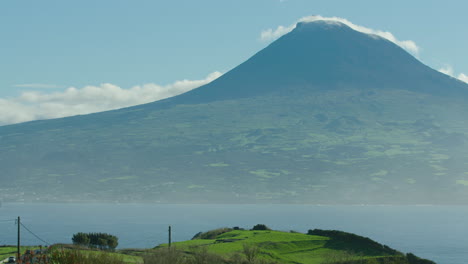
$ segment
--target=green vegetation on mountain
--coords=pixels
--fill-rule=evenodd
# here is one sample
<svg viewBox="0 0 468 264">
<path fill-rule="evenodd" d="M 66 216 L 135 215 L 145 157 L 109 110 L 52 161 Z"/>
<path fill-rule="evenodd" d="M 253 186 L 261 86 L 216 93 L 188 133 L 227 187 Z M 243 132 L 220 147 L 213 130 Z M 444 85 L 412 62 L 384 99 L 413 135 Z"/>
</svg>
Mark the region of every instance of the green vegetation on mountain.
<svg viewBox="0 0 468 264">
<path fill-rule="evenodd" d="M 423 204 L 468 202 L 468 125 L 466 121 L 468 114 L 468 85 L 430 69 L 389 41 L 354 31 L 343 25 L 330 25 L 314 22 L 299 27 L 212 83 L 176 97 L 153 103 L 108 112 L 51 120 L 38 121 L 0 127 L 0 191 L 5 200 L 50 201 L 141 201 L 171 203 L 319 203 L 400 203 Z"/>
<path fill-rule="evenodd" d="M 455 112 L 468 114 L 468 107 L 462 102 L 400 91 L 369 94 L 358 90 L 351 90 L 344 93 L 318 92 L 314 95 L 299 97 L 266 97 L 189 106 L 179 106 L 162 111 L 146 112 L 144 117 L 118 121 L 107 126 L 100 126 L 98 121 L 89 124 L 97 127 L 75 127 L 73 119 L 55 120 L 24 124 L 21 134 L 3 133 L 1 158 L 2 168 L 2 193 L 18 194 L 18 189 L 31 199 L 51 200 L 60 199 L 181 202 L 208 202 L 213 201 L 234 202 L 379 203 L 435 203 L 466 202 L 468 171 L 466 162 L 468 150 L 465 146 L 467 132 L 464 118 L 456 119 L 449 115 Z M 46 123 L 56 123 L 60 129 L 34 129 Z M 425 98 L 417 106 L 409 102 L 415 97 Z M 189 128 L 176 125 L 192 122 Z M 358 108 L 354 103 L 357 99 L 360 103 Z M 121 112 L 108 112 L 109 116 Z M 71 122 L 67 126 L 58 122 Z M 448 105 L 443 108 L 436 105 Z"/>
</svg>

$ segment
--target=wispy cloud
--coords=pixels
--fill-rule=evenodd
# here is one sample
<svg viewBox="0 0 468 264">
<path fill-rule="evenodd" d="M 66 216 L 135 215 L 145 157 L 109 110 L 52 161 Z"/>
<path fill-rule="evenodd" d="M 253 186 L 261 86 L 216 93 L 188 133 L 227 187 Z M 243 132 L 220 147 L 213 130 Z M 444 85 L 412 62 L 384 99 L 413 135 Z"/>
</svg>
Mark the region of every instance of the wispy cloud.
<svg viewBox="0 0 468 264">
<path fill-rule="evenodd" d="M 467 83 L 468 83 L 468 75 L 463 74 L 465 73 L 461 73 L 458 75 L 458 79 Z"/>
<path fill-rule="evenodd" d="M 454 76 L 454 72 L 452 66 L 448 65 L 447 65 L 443 67 L 438 70 L 440 72 L 453 77 Z"/>
<path fill-rule="evenodd" d="M 127 89 L 108 83 L 102 84 L 98 86 L 86 86 L 82 88 L 71 87 L 59 92 L 31 91 L 22 92 L 20 96 L 12 98 L 0 98 L 0 124 L 9 124 L 42 119 L 56 118 L 82 114 L 86 114 L 115 109 L 151 102 L 174 96 L 188 91 L 210 82 L 221 76 L 220 72 L 213 72 L 204 79 L 200 80 L 181 80 L 168 85 L 160 85 L 153 83 L 135 86 Z"/>
<path fill-rule="evenodd" d="M 260 39 L 264 41 L 269 41 L 274 40 L 291 31 L 296 27 L 297 23 L 302 22 L 312 22 L 320 20 L 338 22 L 345 24 L 353 29 L 367 34 L 371 34 L 379 36 L 389 40 L 416 56 L 418 56 L 420 48 L 418 46 L 414 41 L 410 40 L 398 40 L 391 32 L 373 29 L 358 25 L 355 24 L 344 18 L 336 17 L 325 17 L 318 15 L 316 16 L 310 16 L 304 17 L 300 19 L 295 23 L 291 25 L 287 26 L 279 26 L 275 29 L 269 29 L 262 31 L 260 35 Z"/>
<path fill-rule="evenodd" d="M 457 76 L 454 72 L 453 66 L 447 65 L 439 69 L 439 72 L 443 73 L 450 76 L 454 78 L 456 78 L 466 83 L 468 83 L 468 76 L 463 73 L 459 73 Z"/>
<path fill-rule="evenodd" d="M 61 88 L 64 86 L 61 86 L 53 84 L 49 84 L 33 83 L 30 83 L 26 84 L 19 84 L 13 85 L 14 87 L 25 88 L 31 88 L 44 89 L 48 89 Z"/>
</svg>

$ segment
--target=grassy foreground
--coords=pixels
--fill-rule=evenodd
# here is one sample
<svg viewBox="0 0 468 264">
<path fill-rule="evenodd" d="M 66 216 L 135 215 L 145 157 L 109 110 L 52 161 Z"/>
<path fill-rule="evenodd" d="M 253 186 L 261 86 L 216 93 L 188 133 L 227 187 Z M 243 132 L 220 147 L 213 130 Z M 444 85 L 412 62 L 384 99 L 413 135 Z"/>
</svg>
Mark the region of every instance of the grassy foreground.
<svg viewBox="0 0 468 264">
<path fill-rule="evenodd" d="M 10 256 L 15 256 L 16 254 L 16 248 L 11 246 L 4 246 L 0 247 L 0 261 L 4 259 L 9 257 Z"/>
<path fill-rule="evenodd" d="M 436 264 L 431 261 L 419 258 L 410 253 L 405 254 L 367 238 L 346 232 L 314 229 L 309 231 L 305 234 L 291 231 L 287 232 L 269 230 L 265 225 L 256 225 L 261 226 L 266 230 L 245 230 L 237 228 L 222 228 L 196 234 L 192 240 L 173 243 L 169 249 L 168 244 L 162 244 L 152 249 L 125 249 L 109 252 L 75 246 L 57 245 L 53 246 L 49 253 L 49 264 L 188 264 Z M 12 247 L 0 248 L 0 256 L 8 257 L 16 249 Z"/>
<path fill-rule="evenodd" d="M 17 247 L 15 246 L 10 245 L 8 246 L 0 246 L 0 264 L 1 262 L 1 261 L 11 256 L 16 256 L 17 254 Z M 26 250 L 30 250 L 35 249 L 38 247 L 22 246 L 21 248 L 20 246 L 21 252 L 25 252 Z"/>
</svg>

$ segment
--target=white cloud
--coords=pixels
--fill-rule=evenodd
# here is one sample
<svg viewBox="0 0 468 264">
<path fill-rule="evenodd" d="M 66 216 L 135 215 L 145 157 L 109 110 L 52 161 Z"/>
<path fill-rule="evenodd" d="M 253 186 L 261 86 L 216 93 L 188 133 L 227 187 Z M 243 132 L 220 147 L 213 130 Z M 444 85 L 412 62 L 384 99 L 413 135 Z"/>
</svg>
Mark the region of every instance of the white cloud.
<svg viewBox="0 0 468 264">
<path fill-rule="evenodd" d="M 468 83 L 468 75 L 466 75 L 462 73 L 461 72 L 458 76 L 458 79 L 466 83 Z"/>
<path fill-rule="evenodd" d="M 277 29 L 274 30 L 270 28 L 261 32 L 260 39 L 263 41 L 271 41 L 276 39 L 292 31 L 296 26 L 296 24 L 295 24 L 292 26 L 286 27 L 282 26 L 278 26 Z"/>
<path fill-rule="evenodd" d="M 454 72 L 452 67 L 449 65 L 447 65 L 443 67 L 438 70 L 440 72 L 453 77 L 454 76 Z"/>
<path fill-rule="evenodd" d="M 468 75 L 466 75 L 463 73 L 458 74 L 458 76 L 455 75 L 454 71 L 452 66 L 448 65 L 445 66 L 439 69 L 439 72 L 443 73 L 450 76 L 454 78 L 456 78 L 463 82 L 468 83 Z"/>
<path fill-rule="evenodd" d="M 398 40 L 391 32 L 385 31 L 377 30 L 354 24 L 346 19 L 338 17 L 324 17 L 319 15 L 317 16 L 309 16 L 301 18 L 297 22 L 292 25 L 288 26 L 279 26 L 275 29 L 268 29 L 261 32 L 260 39 L 264 41 L 270 41 L 276 39 L 289 32 L 293 30 L 299 22 L 312 22 L 320 20 L 328 21 L 333 22 L 339 22 L 344 24 L 350 27 L 355 30 L 368 34 L 373 34 L 382 37 L 391 41 L 416 56 L 418 56 L 420 47 L 419 49 L 418 45 L 414 41 L 410 40 Z"/>
<path fill-rule="evenodd" d="M 164 86 L 152 83 L 132 87 L 129 89 L 124 89 L 118 86 L 107 83 L 96 86 L 86 86 L 82 88 L 71 87 L 59 92 L 29 91 L 22 92 L 20 96 L 12 98 L 0 98 L 0 124 L 4 125 L 9 124 L 42 119 L 56 118 L 82 114 L 86 114 L 115 109 L 151 102 L 174 96 L 188 91 L 210 82 L 221 76 L 220 72 L 213 72 L 204 79 L 200 80 L 187 80 L 177 81 L 171 84 Z"/>
<path fill-rule="evenodd" d="M 14 85 L 14 87 L 25 88 L 33 88 L 46 89 L 61 88 L 61 86 L 52 84 L 46 84 L 34 83 L 31 83 L 27 84 L 18 84 Z"/>
</svg>

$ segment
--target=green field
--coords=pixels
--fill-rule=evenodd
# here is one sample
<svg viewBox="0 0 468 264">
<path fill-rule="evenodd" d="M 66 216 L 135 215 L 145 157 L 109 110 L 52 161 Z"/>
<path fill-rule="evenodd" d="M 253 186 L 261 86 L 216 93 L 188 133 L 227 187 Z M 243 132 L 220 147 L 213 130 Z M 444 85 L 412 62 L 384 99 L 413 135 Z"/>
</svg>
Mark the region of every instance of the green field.
<svg viewBox="0 0 468 264">
<path fill-rule="evenodd" d="M 150 264 L 172 263 L 185 264 L 201 263 L 206 264 L 309 264 L 339 264 L 436 264 L 431 261 L 418 258 L 410 253 L 405 254 L 368 238 L 340 231 L 320 230 L 309 230 L 307 234 L 291 231 L 287 232 L 270 230 L 246 230 L 239 228 L 221 228 L 202 233 L 196 234 L 192 240 L 172 243 L 170 249 L 167 244 L 162 244 L 152 249 L 122 249 L 112 252 L 99 250 L 76 245 L 59 244 L 53 245 L 49 252 L 53 257 L 55 253 L 64 254 L 80 254 L 84 260 L 90 262 L 108 260 L 114 263 L 141 264 L 145 263 Z M 0 247 L 0 261 L 16 254 L 16 247 L 10 246 Z M 39 247 L 21 247 L 22 253 L 28 249 L 35 249 Z"/>
<path fill-rule="evenodd" d="M 136 264 L 143 263 L 143 261 L 141 257 L 128 254 L 124 254 L 119 252 L 114 252 L 110 253 L 110 254 L 117 257 L 122 259 L 125 263 L 132 264 Z M 17 253 L 17 249 L 16 246 L 0 246 L 0 262 L 9 257 L 12 256 L 16 257 Z M 94 255 L 103 253 L 102 251 L 85 249 L 80 250 L 80 251 L 86 254 L 94 254 Z M 39 247 L 35 246 L 22 246 L 21 248 L 21 252 L 23 253 L 27 250 L 32 250 L 39 249 Z M 124 251 L 129 252 L 129 249 Z M 138 251 L 141 252 L 143 251 Z"/>
<path fill-rule="evenodd" d="M 118 258 L 123 260 L 125 263 L 132 264 L 138 264 L 143 263 L 142 257 L 121 253 L 118 251 L 116 252 L 114 252 L 108 253 Z M 87 254 L 102 254 L 102 251 L 87 250 L 83 250 L 81 251 Z"/>
<path fill-rule="evenodd" d="M 15 246 L 0 246 L 0 261 L 1 261 L 11 256 L 15 256 L 16 258 L 17 252 L 17 247 Z M 39 247 L 29 246 L 23 246 L 21 247 L 20 248 L 22 253 L 23 253 L 27 250 L 30 250 L 39 249 Z"/>
<path fill-rule="evenodd" d="M 174 247 L 187 251 L 193 251 L 200 247 L 206 247 L 209 252 L 227 256 L 242 252 L 244 244 L 254 245 L 260 248 L 260 257 L 262 258 L 280 261 L 287 263 L 320 263 L 329 255 L 341 251 L 325 247 L 329 239 L 325 237 L 315 236 L 309 236 L 304 234 L 294 233 L 290 233 L 275 231 L 232 231 L 220 235 L 213 239 L 197 239 L 183 242 L 175 243 Z"/>
<path fill-rule="evenodd" d="M 0 247 L 0 261 L 11 256 L 15 256 L 16 254 L 16 247 L 12 247 L 6 246 L 4 247 Z"/>
<path fill-rule="evenodd" d="M 258 230 L 243 230 L 219 229 L 200 234 L 193 239 L 188 241 L 173 243 L 172 248 L 186 253 L 190 255 L 205 252 L 221 256 L 225 259 L 233 259 L 235 255 L 241 256 L 245 255 L 245 249 L 257 249 L 256 259 L 268 263 L 294 263 L 309 264 L 332 263 L 345 263 L 342 261 L 355 261 L 352 263 L 406 263 L 406 255 L 388 247 L 366 238 L 352 234 L 338 231 L 326 231 L 320 230 L 311 232 L 321 232 L 327 236 L 312 235 L 293 232 L 285 232 L 269 230 L 262 231 Z M 168 244 L 162 244 L 155 249 L 167 249 Z M 432 262 L 410 262 L 408 263 L 433 263 Z"/>
</svg>

